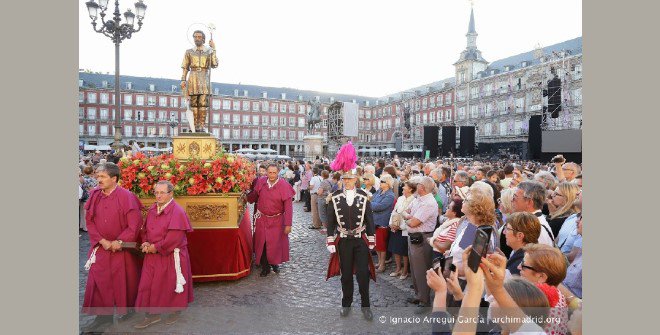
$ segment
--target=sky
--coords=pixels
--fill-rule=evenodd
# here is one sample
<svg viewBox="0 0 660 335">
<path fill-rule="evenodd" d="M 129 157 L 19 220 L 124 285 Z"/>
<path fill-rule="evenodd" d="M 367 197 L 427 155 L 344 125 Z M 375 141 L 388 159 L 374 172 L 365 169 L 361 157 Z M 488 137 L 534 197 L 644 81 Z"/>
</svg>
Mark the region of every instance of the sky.
<svg viewBox="0 0 660 335">
<path fill-rule="evenodd" d="M 184 0 L 144 0 L 147 9 L 141 30 L 120 44 L 120 75 L 177 79 L 181 77 L 181 63 L 185 50 L 192 47 L 191 28 L 211 24 L 217 27 L 213 36 L 220 64 L 212 73 L 212 82 L 289 88 L 374 97 L 381 97 L 454 76 L 454 64 L 465 47 L 471 4 L 468 0 L 401 0 L 397 1 L 347 0 L 318 1 L 314 0 Z M 473 4 L 478 48 L 489 62 L 535 49 L 536 45 L 546 46 L 582 36 L 582 2 L 578 0 L 474 0 Z M 114 74 L 114 45 L 109 38 L 94 32 L 84 1 L 79 0 L 79 68 L 97 72 Z M 136 0 L 120 0 L 120 13 L 133 6 Z M 110 0 L 109 16 L 114 12 L 114 1 Z"/>
</svg>

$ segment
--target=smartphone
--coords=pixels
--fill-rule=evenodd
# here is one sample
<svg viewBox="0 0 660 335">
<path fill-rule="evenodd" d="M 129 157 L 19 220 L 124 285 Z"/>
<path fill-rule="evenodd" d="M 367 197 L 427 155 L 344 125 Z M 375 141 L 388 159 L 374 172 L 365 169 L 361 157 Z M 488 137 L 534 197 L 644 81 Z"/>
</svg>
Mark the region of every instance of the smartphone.
<svg viewBox="0 0 660 335">
<path fill-rule="evenodd" d="M 443 267 L 442 274 L 444 278 L 449 278 L 451 274 L 452 271 L 456 271 L 456 267 L 453 263 L 453 257 L 451 256 L 446 258 L 445 259 L 444 265 Z"/>
<path fill-rule="evenodd" d="M 445 258 L 442 256 L 441 256 L 433 259 L 432 264 L 432 269 L 437 272 L 440 276 L 444 267 L 445 262 Z"/>
<path fill-rule="evenodd" d="M 481 260 L 481 258 L 486 256 L 488 249 L 493 228 L 492 226 L 480 226 L 476 232 L 474 241 L 472 245 L 472 249 L 470 254 L 468 257 L 468 266 L 473 272 L 477 273 Z"/>
</svg>

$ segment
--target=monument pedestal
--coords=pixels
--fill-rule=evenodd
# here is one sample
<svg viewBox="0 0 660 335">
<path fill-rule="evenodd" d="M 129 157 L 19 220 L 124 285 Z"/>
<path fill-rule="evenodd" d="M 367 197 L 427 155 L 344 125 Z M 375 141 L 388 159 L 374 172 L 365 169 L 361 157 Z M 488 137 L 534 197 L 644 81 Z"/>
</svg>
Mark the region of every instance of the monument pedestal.
<svg viewBox="0 0 660 335">
<path fill-rule="evenodd" d="M 218 147 L 217 143 L 217 139 L 210 134 L 206 133 L 187 133 L 184 135 L 172 137 L 173 154 L 175 158 L 181 161 L 187 161 L 193 159 L 211 159 L 216 153 Z"/>
<path fill-rule="evenodd" d="M 322 158 L 323 154 L 323 144 L 324 140 L 323 136 L 319 135 L 307 135 L 303 137 L 305 158 L 306 161 L 311 161 L 315 160 L 317 156 Z"/>
</svg>

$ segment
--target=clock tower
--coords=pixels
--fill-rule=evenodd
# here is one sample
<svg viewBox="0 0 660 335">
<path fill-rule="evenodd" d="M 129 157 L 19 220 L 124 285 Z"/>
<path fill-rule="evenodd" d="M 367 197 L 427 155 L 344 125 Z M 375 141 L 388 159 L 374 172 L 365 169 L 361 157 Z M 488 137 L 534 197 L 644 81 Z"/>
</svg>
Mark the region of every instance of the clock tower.
<svg viewBox="0 0 660 335">
<path fill-rule="evenodd" d="M 476 39 L 478 35 L 475 29 L 474 12 L 472 7 L 471 11 L 468 31 L 466 35 L 467 39 L 467 46 L 465 50 L 461 52 L 459 60 L 455 63 L 454 63 L 456 75 L 456 85 L 461 85 L 474 79 L 477 73 L 486 69 L 488 65 L 488 63 L 482 56 L 476 45 Z"/>
</svg>

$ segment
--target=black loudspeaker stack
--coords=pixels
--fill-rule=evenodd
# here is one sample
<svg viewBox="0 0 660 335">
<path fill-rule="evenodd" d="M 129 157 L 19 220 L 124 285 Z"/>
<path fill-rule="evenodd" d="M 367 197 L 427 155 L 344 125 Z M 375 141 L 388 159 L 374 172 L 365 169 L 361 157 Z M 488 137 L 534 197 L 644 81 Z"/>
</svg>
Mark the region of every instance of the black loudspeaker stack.
<svg viewBox="0 0 660 335">
<path fill-rule="evenodd" d="M 541 160 L 542 138 L 542 132 L 541 128 L 542 116 L 540 115 L 534 115 L 536 116 L 531 116 L 529 121 L 528 142 L 529 154 L 528 159 L 535 160 Z"/>
<path fill-rule="evenodd" d="M 438 139 L 439 139 L 439 126 L 424 126 L 423 139 L 423 143 L 424 147 L 422 156 L 425 157 L 425 151 L 428 150 L 430 151 L 430 157 L 438 157 L 439 155 Z"/>
<path fill-rule="evenodd" d="M 460 138 L 459 151 L 460 155 L 464 157 L 469 156 L 473 156 L 475 152 L 475 126 L 460 126 Z"/>
<path fill-rule="evenodd" d="M 450 153 L 455 153 L 456 145 L 456 126 L 442 126 L 442 156 L 450 156 Z"/>
</svg>

